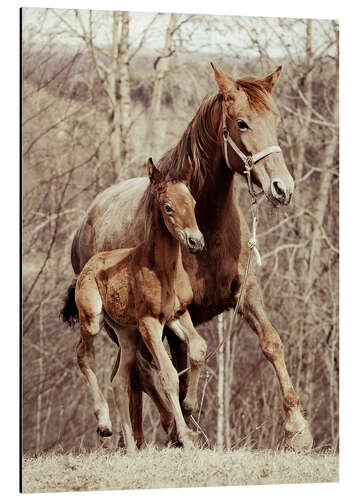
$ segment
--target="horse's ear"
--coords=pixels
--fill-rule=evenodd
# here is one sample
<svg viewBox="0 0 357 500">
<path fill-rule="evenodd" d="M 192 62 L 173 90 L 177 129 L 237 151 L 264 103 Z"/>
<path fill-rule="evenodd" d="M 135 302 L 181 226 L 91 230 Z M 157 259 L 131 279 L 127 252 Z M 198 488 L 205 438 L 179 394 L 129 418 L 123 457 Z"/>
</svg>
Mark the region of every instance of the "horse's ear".
<svg viewBox="0 0 357 500">
<path fill-rule="evenodd" d="M 275 71 L 261 80 L 261 82 L 264 87 L 267 91 L 267 92 L 271 93 L 273 89 L 279 78 L 282 68 L 281 64 Z"/>
<path fill-rule="evenodd" d="M 191 158 L 189 154 L 187 154 L 187 162 L 184 174 L 181 180 L 185 185 L 189 187 L 190 185 L 191 179 L 193 172 L 193 164 Z"/>
<path fill-rule="evenodd" d="M 161 172 L 157 169 L 152 160 L 152 158 L 149 158 L 147 163 L 147 167 L 148 175 L 150 179 L 150 182 L 154 185 L 161 183 L 163 179 Z"/>
<path fill-rule="evenodd" d="M 215 66 L 212 61 L 210 63 L 213 69 L 216 82 L 218 86 L 220 93 L 225 94 L 231 91 L 237 91 L 237 88 L 234 80 L 229 76 L 224 73 L 216 67 Z"/>
</svg>

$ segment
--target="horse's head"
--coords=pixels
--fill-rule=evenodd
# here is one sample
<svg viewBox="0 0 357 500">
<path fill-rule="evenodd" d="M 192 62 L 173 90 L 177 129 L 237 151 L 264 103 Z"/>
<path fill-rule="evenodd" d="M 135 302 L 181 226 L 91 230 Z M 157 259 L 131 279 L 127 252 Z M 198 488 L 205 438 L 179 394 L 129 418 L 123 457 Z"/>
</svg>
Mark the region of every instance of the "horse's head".
<svg viewBox="0 0 357 500">
<path fill-rule="evenodd" d="M 235 80 L 218 69 L 211 62 L 220 94 L 223 96 L 223 106 L 221 120 L 226 120 L 226 133 L 244 155 L 253 156 L 261 152 L 268 154 L 255 162 L 251 171 L 253 182 L 262 188 L 268 199 L 275 204 L 289 204 L 294 188 L 294 182 L 288 170 L 281 152 L 268 152 L 271 146 L 278 146 L 277 133 L 276 129 L 279 121 L 279 113 L 275 105 L 272 95 L 272 90 L 278 79 L 281 71 L 281 66 L 271 74 L 261 79 L 249 77 L 239 80 Z M 227 157 L 230 168 L 240 174 L 244 174 L 245 166 L 242 159 L 228 142 L 225 152 L 223 131 L 221 137 L 221 145 L 223 154 Z"/>
<path fill-rule="evenodd" d="M 155 193 L 155 199 L 161 211 L 163 219 L 168 230 L 174 238 L 178 239 L 191 253 L 199 253 L 204 247 L 204 238 L 197 225 L 195 214 L 195 207 L 196 203 L 189 189 L 192 172 L 192 166 L 189 158 L 186 172 L 181 180 L 167 178 L 157 169 L 150 158 L 147 164 L 148 174 Z"/>
</svg>

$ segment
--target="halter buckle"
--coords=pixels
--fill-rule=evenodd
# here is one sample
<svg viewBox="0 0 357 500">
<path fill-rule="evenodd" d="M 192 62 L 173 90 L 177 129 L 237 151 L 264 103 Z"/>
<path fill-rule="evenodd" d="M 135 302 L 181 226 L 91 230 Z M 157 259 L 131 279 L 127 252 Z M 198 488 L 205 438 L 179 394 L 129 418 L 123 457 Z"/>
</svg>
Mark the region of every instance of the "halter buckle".
<svg viewBox="0 0 357 500">
<path fill-rule="evenodd" d="M 254 165 L 254 162 L 253 157 L 251 154 L 250 156 L 246 156 L 245 163 L 245 167 L 250 171 L 251 171 Z"/>
</svg>

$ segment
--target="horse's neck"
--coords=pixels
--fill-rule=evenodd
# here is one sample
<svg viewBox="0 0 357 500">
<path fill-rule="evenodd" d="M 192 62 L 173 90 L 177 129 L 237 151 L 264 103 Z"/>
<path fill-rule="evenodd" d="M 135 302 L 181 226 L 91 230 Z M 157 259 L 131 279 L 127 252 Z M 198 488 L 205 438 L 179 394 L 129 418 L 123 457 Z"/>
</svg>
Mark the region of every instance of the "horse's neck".
<svg viewBox="0 0 357 500">
<path fill-rule="evenodd" d="M 196 209 L 197 221 L 200 228 L 204 233 L 204 235 L 209 234 L 213 235 L 228 224 L 228 226 L 234 212 L 232 209 L 234 204 L 233 192 L 234 182 L 233 173 L 225 167 L 223 158 L 218 151 L 212 162 L 211 167 L 212 170 L 205 180 L 200 196 L 197 202 Z"/>
<path fill-rule="evenodd" d="M 168 281 L 173 280 L 176 275 L 177 267 L 179 258 L 181 258 L 180 248 L 180 244 L 178 240 L 174 238 L 168 230 L 163 219 L 160 209 L 154 203 L 151 225 L 148 237 L 146 243 L 148 255 L 151 255 L 153 260 L 153 264 L 156 270 L 159 270 L 165 274 Z"/>
<path fill-rule="evenodd" d="M 220 134 L 223 133 L 220 126 L 222 114 L 222 101 L 216 100 L 211 110 L 211 114 L 210 118 L 211 128 L 208 132 L 211 137 L 215 137 L 216 141 L 212 146 L 212 150 L 207 153 L 211 161 L 209 167 L 209 171 L 201 188 L 199 197 L 196 207 L 196 211 L 199 227 L 206 232 L 213 234 L 231 219 L 233 212 L 232 207 L 234 203 L 233 194 L 234 178 L 234 174 L 226 165 L 223 151 L 221 145 Z"/>
</svg>

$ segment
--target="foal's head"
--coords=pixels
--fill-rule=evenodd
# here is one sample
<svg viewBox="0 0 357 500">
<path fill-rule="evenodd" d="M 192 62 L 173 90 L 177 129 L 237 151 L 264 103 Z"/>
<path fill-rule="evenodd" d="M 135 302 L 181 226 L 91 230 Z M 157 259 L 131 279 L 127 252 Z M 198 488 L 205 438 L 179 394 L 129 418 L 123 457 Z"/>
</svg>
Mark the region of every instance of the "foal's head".
<svg viewBox="0 0 357 500">
<path fill-rule="evenodd" d="M 277 127 L 280 117 L 272 96 L 272 91 L 280 75 L 281 65 L 273 73 L 263 78 L 248 77 L 236 80 L 225 74 L 211 63 L 219 90 L 223 98 L 223 110 L 226 116 L 229 135 L 245 155 L 253 155 L 269 147 L 278 145 L 277 132 Z M 293 193 L 294 183 L 285 163 L 282 153 L 275 152 L 258 161 L 251 170 L 254 182 L 260 186 L 269 200 L 275 204 L 288 204 Z M 233 171 L 243 174 L 244 164 L 237 154 L 228 146 L 229 161 Z M 223 151 L 223 135 L 222 133 L 221 144 Z"/>
<path fill-rule="evenodd" d="M 197 225 L 195 214 L 195 207 L 196 203 L 188 187 L 190 183 L 192 168 L 190 161 L 184 178 L 179 180 L 167 178 L 157 169 L 150 158 L 147 164 L 148 173 L 154 194 L 155 200 L 160 210 L 166 226 L 171 235 L 182 243 L 192 253 L 200 252 L 204 246 L 204 238 Z"/>
</svg>

